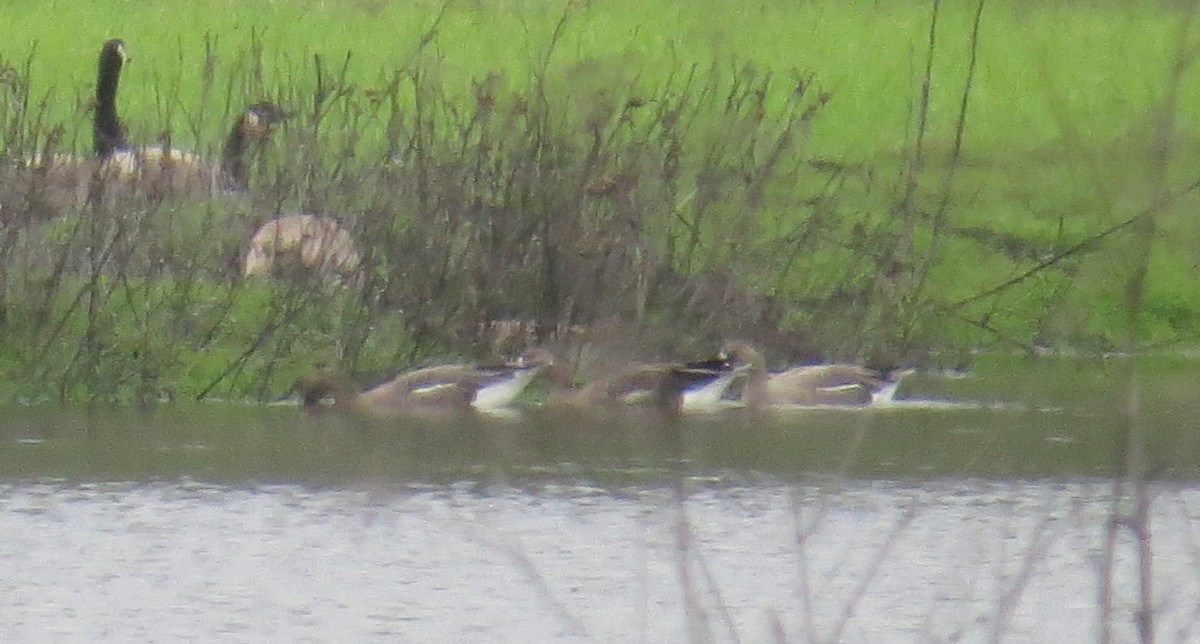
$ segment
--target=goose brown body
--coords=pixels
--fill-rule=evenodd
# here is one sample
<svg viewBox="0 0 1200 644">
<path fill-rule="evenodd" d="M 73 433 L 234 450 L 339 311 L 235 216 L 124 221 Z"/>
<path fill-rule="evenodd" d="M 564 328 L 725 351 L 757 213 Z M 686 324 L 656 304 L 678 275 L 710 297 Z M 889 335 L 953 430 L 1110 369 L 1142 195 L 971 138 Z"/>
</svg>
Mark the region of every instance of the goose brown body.
<svg viewBox="0 0 1200 644">
<path fill-rule="evenodd" d="M 142 195 L 154 198 L 209 198 L 220 192 L 237 192 L 246 190 L 249 184 L 247 158 L 254 147 L 267 141 L 275 125 L 287 117 L 287 112 L 271 103 L 263 102 L 252 104 L 238 116 L 225 142 L 220 163 L 214 163 L 195 153 L 164 146 L 130 147 L 116 109 L 115 95 L 124 49 L 120 41 L 109 41 L 102 52 L 93 128 L 94 156 L 85 157 L 53 152 L 53 142 L 38 156 L 23 163 L 29 185 L 25 192 L 31 212 L 53 215 L 68 209 L 81 209 L 98 200 L 110 202 L 115 198 Z"/>
<path fill-rule="evenodd" d="M 536 364 L 512 364 L 489 366 L 451 364 L 420 368 L 403 373 L 388 381 L 360 392 L 345 375 L 329 369 L 320 369 L 297 381 L 293 389 L 301 393 L 303 406 L 310 411 L 319 409 L 324 399 L 333 397 L 335 410 L 383 415 L 425 410 L 491 410 L 510 404 L 542 367 Z"/>
<path fill-rule="evenodd" d="M 276 218 L 259 227 L 251 237 L 243 262 L 243 275 L 247 277 L 262 275 L 272 275 L 286 279 L 293 279 L 305 274 L 335 275 L 344 278 L 351 278 L 360 267 L 361 257 L 351 235 L 332 218 L 306 214 L 299 214 Z"/>
<path fill-rule="evenodd" d="M 207 198 L 222 192 L 240 192 L 249 189 L 249 177 L 247 157 L 253 146 L 266 142 L 276 124 L 287 118 L 287 113 L 273 103 L 261 102 L 250 105 L 238 115 L 225 141 L 219 164 L 194 152 L 170 147 L 168 143 L 138 147 L 126 147 L 115 150 L 102 158 L 109 173 L 121 181 L 127 190 L 157 198 Z"/>
<path fill-rule="evenodd" d="M 721 356 L 733 364 L 747 366 L 747 374 L 742 398 L 748 406 L 758 408 L 780 405 L 816 406 L 821 405 L 861 406 L 872 404 L 876 393 L 895 383 L 883 374 L 862 366 L 851 364 L 824 364 L 793 367 L 779 372 L 768 372 L 765 358 L 757 348 L 744 341 L 728 342 L 722 349 Z"/>
<path fill-rule="evenodd" d="M 720 379 L 733 377 L 732 367 L 724 363 L 710 361 L 701 363 L 661 362 L 657 363 L 630 363 L 608 372 L 580 387 L 571 386 L 571 377 L 563 371 L 553 367 L 549 371 L 552 375 L 553 387 L 546 401 L 548 407 L 576 408 L 626 406 L 647 406 L 675 412 L 685 410 L 688 392 Z"/>
</svg>

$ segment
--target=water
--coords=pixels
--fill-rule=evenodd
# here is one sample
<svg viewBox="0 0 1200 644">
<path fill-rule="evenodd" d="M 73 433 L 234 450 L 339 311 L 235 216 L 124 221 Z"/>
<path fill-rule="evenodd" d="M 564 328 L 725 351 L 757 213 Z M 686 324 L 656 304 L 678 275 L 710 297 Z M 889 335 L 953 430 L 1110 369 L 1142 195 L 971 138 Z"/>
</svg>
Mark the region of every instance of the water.
<svg viewBox="0 0 1200 644">
<path fill-rule="evenodd" d="M 374 423 L 304 416 L 292 408 L 209 405 L 141 414 L 123 410 L 11 410 L 0 421 L 0 642 L 92 641 L 763 642 L 1095 641 L 1099 616 L 1097 600 L 1120 404 L 1120 369 L 1106 360 L 985 363 L 968 378 L 922 376 L 906 386 L 908 401 L 878 411 L 796 410 L 764 418 L 733 410 L 672 425 L 653 415 L 589 416 L 541 413 L 468 421 L 431 417 Z M 1146 369 L 1142 399 L 1149 460 L 1155 475 L 1151 531 L 1155 617 L 1159 641 L 1200 641 L 1200 489 L 1195 435 L 1197 363 L 1165 358 Z M 1134 537 L 1120 532 L 1113 626 L 1117 641 L 1135 641 L 1136 581 Z"/>
</svg>

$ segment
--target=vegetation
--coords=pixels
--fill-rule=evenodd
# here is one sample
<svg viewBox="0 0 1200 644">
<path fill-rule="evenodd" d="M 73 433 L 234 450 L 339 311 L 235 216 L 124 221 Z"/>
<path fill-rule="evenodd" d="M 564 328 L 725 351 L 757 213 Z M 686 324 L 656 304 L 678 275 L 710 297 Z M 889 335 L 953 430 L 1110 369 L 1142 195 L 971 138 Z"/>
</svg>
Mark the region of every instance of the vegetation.
<svg viewBox="0 0 1200 644">
<path fill-rule="evenodd" d="M 81 6 L 53 2 L 12 12 L 0 81 L 4 158 L 0 188 L 0 396 L 10 399 L 115 400 L 277 396 L 316 362 L 336 362 L 368 381 L 417 360 L 492 352 L 490 329 L 503 319 L 533 320 L 544 338 L 574 327 L 619 328 L 662 353 L 709 352 L 727 337 L 754 338 L 778 360 L 859 359 L 877 365 L 961 359 L 976 348 L 1125 349 L 1129 276 L 1143 273 L 1135 318 L 1143 346 L 1195 345 L 1200 313 L 1195 206 L 1198 86 L 1191 34 L 1183 10 L 1170 4 L 999 1 L 948 7 L 915 3 L 560 2 L 556 3 L 206 2 L 188 4 L 99 2 Z M 124 37 L 131 53 L 118 100 L 132 141 L 188 147 L 215 159 L 230 123 L 250 103 L 270 99 L 294 113 L 253 166 L 250 192 L 203 199 L 136 193 L 53 214 L 35 207 L 39 178 L 23 162 L 51 149 L 88 154 L 96 54 L 106 37 Z M 273 217 L 300 211 L 335 217 L 358 239 L 364 271 L 355 279 L 243 279 L 240 258 L 253 229 Z"/>
</svg>

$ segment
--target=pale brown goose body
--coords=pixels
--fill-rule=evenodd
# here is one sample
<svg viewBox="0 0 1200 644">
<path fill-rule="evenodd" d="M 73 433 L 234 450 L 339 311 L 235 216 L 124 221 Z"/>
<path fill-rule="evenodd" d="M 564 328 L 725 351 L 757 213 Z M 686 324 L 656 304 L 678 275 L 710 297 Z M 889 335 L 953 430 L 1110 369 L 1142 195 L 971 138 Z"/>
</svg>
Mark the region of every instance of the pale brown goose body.
<svg viewBox="0 0 1200 644">
<path fill-rule="evenodd" d="M 539 371 L 540 364 L 510 364 L 491 367 L 462 364 L 451 364 L 421 368 L 402 373 L 388 381 L 360 393 L 345 375 L 329 369 L 320 369 L 296 382 L 293 389 L 301 393 L 303 406 L 310 411 L 320 410 L 324 398 L 333 397 L 335 410 L 380 415 L 389 415 L 413 411 L 444 410 L 475 411 L 493 411 L 510 405 Z"/>
<path fill-rule="evenodd" d="M 872 404 L 880 394 L 890 396 L 897 382 L 886 375 L 860 365 L 835 363 L 793 367 L 779 372 L 768 372 L 765 359 L 761 352 L 747 342 L 737 341 L 727 343 L 722 349 L 720 356 L 735 365 L 744 365 L 747 369 L 746 381 L 742 397 L 747 406 L 757 408 L 787 405 L 804 406 L 864 406 Z"/>
<path fill-rule="evenodd" d="M 694 410 L 701 406 L 697 397 L 709 400 L 700 392 L 717 387 L 722 393 L 737 376 L 734 368 L 724 362 L 712 361 L 685 363 L 680 362 L 630 363 L 612 370 L 582 386 L 572 386 L 570 376 L 565 374 L 551 358 L 549 371 L 554 385 L 546 401 L 548 407 L 569 408 L 646 406 L 674 412 Z M 722 394 L 718 393 L 714 397 L 719 399 Z"/>
<path fill-rule="evenodd" d="M 332 218 L 306 214 L 282 216 L 267 222 L 256 230 L 249 241 L 243 261 L 243 276 L 272 275 L 286 280 L 298 278 L 305 274 L 315 274 L 349 279 L 359 270 L 361 256 L 351 235 Z"/>
</svg>

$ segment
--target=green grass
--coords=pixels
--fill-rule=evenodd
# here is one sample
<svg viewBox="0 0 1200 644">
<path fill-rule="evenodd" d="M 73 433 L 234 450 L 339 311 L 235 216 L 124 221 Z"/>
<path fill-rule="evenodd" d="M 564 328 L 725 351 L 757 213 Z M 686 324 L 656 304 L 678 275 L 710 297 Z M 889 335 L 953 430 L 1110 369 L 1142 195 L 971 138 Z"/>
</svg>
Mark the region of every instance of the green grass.
<svg viewBox="0 0 1200 644">
<path fill-rule="evenodd" d="M 907 114 L 923 69 L 929 22 L 927 2 L 782 2 L 598 0 L 576 4 L 552 59 L 551 74 L 567 74 L 578 61 L 593 59 L 614 64 L 627 80 L 653 89 L 667 75 L 694 64 L 753 65 L 785 75 L 796 69 L 814 73 L 820 86 L 833 92 L 830 109 L 812 138 L 820 156 L 874 159 L 907 146 Z M 218 63 L 228 72 L 234 64 L 231 53 L 250 46 L 252 32 L 262 39 L 267 88 L 281 83 L 315 52 L 335 61 L 352 51 L 351 80 L 365 89 L 385 82 L 387 72 L 413 55 L 418 36 L 431 25 L 442 5 L 427 0 L 399 3 L 361 1 L 248 3 L 213 0 L 135 3 L 101 0 L 95 3 L 45 2 L 34 7 L 8 2 L 9 22 L 0 28 L 9 61 L 24 59 L 35 42 L 38 53 L 33 70 L 37 88 L 83 98 L 91 93 L 98 44 L 108 37 L 124 37 L 134 58 L 121 95 L 128 121 L 136 127 L 157 127 L 163 116 L 156 102 L 156 88 L 179 86 L 177 125 L 184 132 L 182 112 L 195 111 L 206 33 L 218 44 Z M 1065 119 L 1094 145 L 1110 145 L 1137 135 L 1164 88 L 1180 11 L 1161 3 L 1065 2 L 1033 3 L 1003 0 L 987 4 L 982 25 L 979 68 L 971 103 L 968 157 L 986 159 L 1061 149 Z M 464 92 L 488 71 L 501 70 L 515 91 L 525 91 L 567 2 L 452 2 L 429 55 L 444 60 L 440 73 L 449 89 Z M 951 136 L 964 76 L 973 8 L 970 3 L 945 3 L 937 34 L 939 50 L 933 73 L 931 131 L 935 142 L 945 143 Z M 1200 135 L 1200 78 L 1191 73 L 1181 98 L 1181 129 L 1189 139 Z"/>
</svg>

